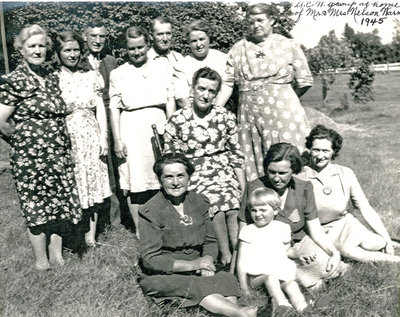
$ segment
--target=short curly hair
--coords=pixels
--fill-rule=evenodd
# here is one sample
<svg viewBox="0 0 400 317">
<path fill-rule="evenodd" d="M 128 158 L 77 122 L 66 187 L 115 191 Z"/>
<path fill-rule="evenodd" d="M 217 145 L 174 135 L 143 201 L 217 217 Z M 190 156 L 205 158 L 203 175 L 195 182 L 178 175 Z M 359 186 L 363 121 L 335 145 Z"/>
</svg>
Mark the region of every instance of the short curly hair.
<svg viewBox="0 0 400 317">
<path fill-rule="evenodd" d="M 189 177 L 194 173 L 195 169 L 193 165 L 187 157 L 180 153 L 172 152 L 173 153 L 168 153 L 164 154 L 156 160 L 156 161 L 153 166 L 153 170 L 154 172 L 157 176 L 160 181 L 165 166 L 170 164 L 179 163 L 184 165 L 187 173 L 188 173 Z"/>
<path fill-rule="evenodd" d="M 328 128 L 323 125 L 316 125 L 310 132 L 308 136 L 306 138 L 306 142 L 305 144 L 307 149 L 311 150 L 313 143 L 315 139 L 326 139 L 330 141 L 332 146 L 332 151 L 333 149 L 334 153 L 332 156 L 332 160 L 334 160 L 339 154 L 339 152 L 342 146 L 343 141 L 343 137 L 337 132 L 335 130 L 331 129 Z"/>
<path fill-rule="evenodd" d="M 295 145 L 288 143 L 284 142 L 280 142 L 272 145 L 269 149 L 263 161 L 264 173 L 267 174 L 268 167 L 270 163 L 274 162 L 278 162 L 286 160 L 290 162 L 290 166 L 294 174 L 298 174 L 302 170 L 303 162 L 300 153 L 298 149 Z"/>
<path fill-rule="evenodd" d="M 52 42 L 45 29 L 40 26 L 37 24 L 33 24 L 22 29 L 18 35 L 16 37 L 14 41 L 14 47 L 17 51 L 21 50 L 26 40 L 35 35 L 44 35 L 46 38 L 46 50 L 50 50 L 52 46 Z"/>
</svg>

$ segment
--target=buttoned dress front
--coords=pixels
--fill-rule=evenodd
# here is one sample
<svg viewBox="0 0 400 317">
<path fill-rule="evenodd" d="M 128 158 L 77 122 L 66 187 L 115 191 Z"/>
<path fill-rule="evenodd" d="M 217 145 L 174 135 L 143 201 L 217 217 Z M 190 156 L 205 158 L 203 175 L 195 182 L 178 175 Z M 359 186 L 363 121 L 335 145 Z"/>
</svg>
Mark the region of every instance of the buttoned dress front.
<svg viewBox="0 0 400 317">
<path fill-rule="evenodd" d="M 275 143 L 282 142 L 292 143 L 302 150 L 304 146 L 305 138 L 309 130 L 309 126 L 304 109 L 290 84 L 295 83 L 299 88 L 311 86 L 313 81 L 305 56 L 300 47 L 292 40 L 277 34 L 272 34 L 268 39 L 267 46 L 261 47 L 250 41 L 243 39 L 234 45 L 228 54 L 227 66 L 222 82 L 232 88 L 235 82 L 239 88 L 239 106 L 238 110 L 239 140 L 246 158 L 245 166 L 246 178 L 250 181 L 264 175 L 263 160 L 270 146 Z"/>
<path fill-rule="evenodd" d="M 188 106 L 183 109 L 180 109 L 171 116 L 166 124 L 164 138 L 165 143 L 164 148 L 165 152 L 180 152 L 190 159 L 195 167 L 195 171 L 191 177 L 189 185 L 189 189 L 205 195 L 209 200 L 211 205 L 210 212 L 211 218 L 219 211 L 225 212 L 229 210 L 239 208 L 241 193 L 239 182 L 235 173 L 235 169 L 243 169 L 244 157 L 239 144 L 235 117 L 233 113 L 222 107 L 213 106 L 209 114 L 201 120 L 197 119 L 191 106 Z"/>
</svg>

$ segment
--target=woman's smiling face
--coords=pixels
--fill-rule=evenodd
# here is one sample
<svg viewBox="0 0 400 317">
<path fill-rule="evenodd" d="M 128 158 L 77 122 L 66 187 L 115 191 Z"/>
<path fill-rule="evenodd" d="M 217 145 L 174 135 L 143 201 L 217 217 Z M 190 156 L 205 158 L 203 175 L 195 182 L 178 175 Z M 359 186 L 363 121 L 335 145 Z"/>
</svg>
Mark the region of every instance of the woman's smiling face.
<svg viewBox="0 0 400 317">
<path fill-rule="evenodd" d="M 179 197 L 183 195 L 187 190 L 189 180 L 189 176 L 184 165 L 180 163 L 173 163 L 164 166 L 162 176 L 161 174 L 160 181 L 162 186 L 166 194 L 167 194 L 173 197 Z"/>
<path fill-rule="evenodd" d="M 332 142 L 325 138 L 323 139 L 315 139 L 312 144 L 312 146 L 310 150 L 312 166 L 315 170 L 319 172 L 325 168 L 331 161 L 334 154 L 334 152 L 332 148 Z"/>
</svg>

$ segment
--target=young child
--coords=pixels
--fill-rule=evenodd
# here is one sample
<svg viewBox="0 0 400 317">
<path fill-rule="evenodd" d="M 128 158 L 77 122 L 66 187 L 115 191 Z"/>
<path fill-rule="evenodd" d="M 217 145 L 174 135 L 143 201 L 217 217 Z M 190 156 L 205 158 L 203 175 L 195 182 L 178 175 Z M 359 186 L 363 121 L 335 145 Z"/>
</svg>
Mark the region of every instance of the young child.
<svg viewBox="0 0 400 317">
<path fill-rule="evenodd" d="M 274 216 L 279 212 L 281 204 L 279 196 L 274 190 L 267 188 L 257 188 L 250 194 L 248 209 L 251 213 L 251 217 L 255 223 L 246 226 L 240 231 L 239 238 L 239 247 L 237 263 L 238 279 L 243 292 L 246 296 L 250 295 L 248 284 L 248 275 L 250 278 L 252 287 L 265 286 L 272 299 L 274 310 L 274 316 L 285 316 L 295 309 L 300 312 L 307 308 L 307 303 L 296 281 L 296 266 L 294 262 L 288 258 L 286 251 L 290 246 L 291 234 L 290 225 L 274 220 Z M 290 298 L 288 300 L 285 294 Z"/>
</svg>

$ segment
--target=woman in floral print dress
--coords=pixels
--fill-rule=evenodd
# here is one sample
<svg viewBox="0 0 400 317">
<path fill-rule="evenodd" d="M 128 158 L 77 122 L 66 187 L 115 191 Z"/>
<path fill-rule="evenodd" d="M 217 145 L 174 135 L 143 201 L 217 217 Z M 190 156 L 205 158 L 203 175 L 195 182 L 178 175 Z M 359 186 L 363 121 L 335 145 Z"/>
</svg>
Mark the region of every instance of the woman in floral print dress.
<svg viewBox="0 0 400 317">
<path fill-rule="evenodd" d="M 211 104 L 220 88 L 221 80 L 217 72 L 205 66 L 195 73 L 192 86 L 193 104 L 173 113 L 166 125 L 164 137 L 165 152 L 180 152 L 190 159 L 195 167 L 195 171 L 191 177 L 189 189 L 205 195 L 210 201 L 210 214 L 218 239 L 221 255 L 221 261 L 224 265 L 230 263 L 232 255 L 229 247 L 228 232 L 233 251 L 237 243 L 237 214 L 241 195 L 241 191 L 244 187 L 245 181 L 243 169 L 244 157 L 240 149 L 234 114 L 222 107 L 216 107 Z"/>
<path fill-rule="evenodd" d="M 83 39 L 77 32 L 70 30 L 59 33 L 55 40 L 55 50 L 57 54 L 59 67 L 58 75 L 60 88 L 69 113 L 66 118 L 67 128 L 71 139 L 74 170 L 81 206 L 85 218 L 89 223 L 89 228 L 85 235 L 85 241 L 88 246 L 96 246 L 95 242 L 98 214 L 103 200 L 111 195 L 106 157 L 108 151 L 106 114 L 102 97 L 101 91 L 104 86 L 103 78 L 98 71 L 89 70 L 88 62 L 81 58 L 84 47 Z"/>
<path fill-rule="evenodd" d="M 46 236 L 50 236 L 50 243 L 48 247 L 50 263 L 61 266 L 64 262 L 62 255 L 62 241 L 61 234 L 65 228 L 65 220 L 76 223 L 81 219 L 81 211 L 72 166 L 70 151 L 70 142 L 65 125 L 66 107 L 61 97 L 56 77 L 51 73 L 43 68 L 47 49 L 51 43 L 44 29 L 37 25 L 33 25 L 23 29 L 16 38 L 14 45 L 16 49 L 20 51 L 23 57 L 23 61 L 11 74 L 3 76 L 0 86 L 0 132 L 9 142 L 11 146 L 11 165 L 23 214 L 28 228 L 28 233 L 34 252 L 36 260 L 36 268 L 41 271 L 50 268 L 46 247 Z M 14 127 L 7 122 L 9 118 L 15 122 Z"/>
<path fill-rule="evenodd" d="M 238 84 L 239 92 L 238 123 L 239 127 L 239 139 L 246 158 L 245 166 L 247 181 L 253 180 L 264 175 L 263 166 L 263 160 L 270 146 L 279 142 L 286 142 L 294 144 L 302 151 L 305 137 L 308 133 L 309 127 L 305 112 L 298 98 L 311 87 L 313 80 L 305 57 L 300 47 L 292 40 L 278 34 L 273 33 L 274 16 L 276 16 L 273 5 L 263 3 L 250 6 L 247 12 L 247 18 L 250 23 L 251 39 L 243 39 L 236 43 L 229 52 L 226 70 L 223 79 L 223 85 L 216 104 L 222 106 L 227 102 L 232 92 L 234 83 Z M 295 82 L 295 89 L 290 85 Z"/>
</svg>

